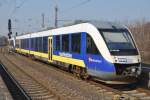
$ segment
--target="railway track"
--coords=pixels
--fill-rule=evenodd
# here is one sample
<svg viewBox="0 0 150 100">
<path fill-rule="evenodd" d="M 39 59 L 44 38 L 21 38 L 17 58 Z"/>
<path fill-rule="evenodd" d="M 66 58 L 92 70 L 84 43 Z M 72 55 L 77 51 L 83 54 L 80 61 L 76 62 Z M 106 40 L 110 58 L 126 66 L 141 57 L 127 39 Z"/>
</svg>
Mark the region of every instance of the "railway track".
<svg viewBox="0 0 150 100">
<path fill-rule="evenodd" d="M 29 100 L 31 99 L 34 100 L 59 100 L 59 96 L 54 93 L 50 90 L 46 88 L 46 87 L 41 84 L 35 79 L 19 67 L 15 63 L 5 56 L 2 56 L 5 58 L 2 60 L 4 64 L 4 61 L 6 65 L 5 66 L 9 67 L 9 69 L 7 68 L 10 73 L 11 71 L 12 76 L 15 77 L 15 78 L 18 82 L 23 88 L 30 97 L 30 99 Z M 19 99 L 17 100 L 21 100 L 23 99 Z M 26 100 L 28 100 L 27 98 Z"/>
<path fill-rule="evenodd" d="M 110 87 L 107 89 L 112 88 L 115 90 L 120 91 L 120 94 L 121 92 L 123 99 L 124 97 L 128 100 L 150 100 L 150 91 L 149 90 L 142 87 L 138 85 L 135 86 L 133 83 L 133 85 L 129 84 L 131 85 L 121 85 L 117 86 L 111 85 L 113 86 L 109 85 L 106 85 L 105 83 L 105 86 Z M 96 82 L 96 86 L 98 86 L 102 84 L 97 84 Z"/>
<path fill-rule="evenodd" d="M 61 95 L 61 96 L 65 97 L 66 100 L 101 100 L 111 100 L 115 97 L 118 96 L 118 93 L 114 91 L 112 91 L 99 87 L 95 87 L 95 85 L 92 85 L 84 81 L 80 80 L 77 79 L 65 73 L 65 72 L 63 73 L 53 68 L 49 67 L 47 67 L 47 65 L 43 63 L 39 63 L 31 60 L 28 60 L 27 58 L 16 55 L 15 57 L 10 55 L 7 55 L 9 59 L 10 59 L 14 62 L 17 62 L 18 66 L 22 69 L 25 67 L 27 68 L 23 70 L 25 71 L 33 75 L 34 75 L 35 78 L 40 79 L 38 80 L 48 88 L 55 89 L 59 95 L 60 93 Z M 60 99 L 62 100 L 62 98 Z M 27 65 L 24 65 L 25 64 Z M 41 79 L 43 80 L 40 80 Z"/>
<path fill-rule="evenodd" d="M 113 98 L 117 98 L 126 99 L 124 100 L 129 99 L 133 99 L 146 100 L 150 100 L 150 91 L 146 89 L 139 87 L 138 87 L 134 89 L 127 90 L 121 89 L 122 90 L 118 89 L 115 89 L 111 87 L 101 84 L 98 83 L 92 80 L 93 81 L 87 81 L 87 84 L 91 85 L 97 88 L 99 92 L 107 94 L 111 96 L 113 96 Z M 73 76 L 73 75 L 65 71 L 59 69 L 55 67 L 53 67 L 54 69 L 60 71 L 65 74 L 69 74 L 69 76 Z M 28 61 L 28 63 L 33 63 L 33 61 L 31 60 L 27 60 L 27 58 L 23 58 L 19 56 L 18 55 L 19 59 L 26 61 Z M 47 64 L 39 62 L 35 62 L 35 64 L 40 64 L 48 66 L 47 65 Z M 125 87 L 120 87 L 123 88 Z"/>
<path fill-rule="evenodd" d="M 150 91 L 148 91 L 142 88 L 140 88 L 136 89 L 127 91 L 123 91 L 123 93 L 128 94 L 128 95 L 136 97 L 138 100 L 150 100 Z"/>
<path fill-rule="evenodd" d="M 40 81 L 48 87 L 46 88 L 52 87 L 56 90 L 58 94 L 62 94 L 62 95 L 67 98 L 64 99 L 72 99 L 76 100 L 78 99 L 82 100 L 84 99 L 89 100 L 93 99 L 94 100 L 113 100 L 111 99 L 117 100 L 121 99 L 128 100 L 132 99 L 133 100 L 138 100 L 136 99 L 145 100 L 150 100 L 149 91 L 147 91 L 143 89 L 136 89 L 127 91 L 123 91 L 116 89 L 114 89 L 111 87 L 106 86 L 93 81 L 85 81 L 79 80 L 74 78 L 73 75 L 65 71 L 59 69 L 50 65 L 44 64 L 46 63 L 37 62 L 30 60 L 17 54 L 16 54 L 12 56 L 11 55 L 7 55 L 9 59 L 13 60 L 15 62 L 21 62 L 17 65 L 21 65 L 21 63 L 25 64 L 26 64 L 26 68 L 27 70 L 28 68 L 28 72 L 34 72 L 35 77 L 42 78 L 44 79 Z M 47 77 L 50 76 L 54 78 Z M 25 66 L 22 65 L 22 67 L 25 67 Z M 61 75 L 60 73 L 61 71 Z M 55 76 L 54 74 L 55 72 Z M 45 75 L 45 79 L 44 77 Z M 50 67 L 47 67 L 48 66 Z M 58 77 L 59 76 L 61 77 Z"/>
<path fill-rule="evenodd" d="M 14 78 L 7 70 L 1 63 L 0 66 L 0 74 L 8 89 L 11 95 L 14 100 L 30 100 L 31 99 L 26 93 L 24 90 L 18 83 Z"/>
</svg>

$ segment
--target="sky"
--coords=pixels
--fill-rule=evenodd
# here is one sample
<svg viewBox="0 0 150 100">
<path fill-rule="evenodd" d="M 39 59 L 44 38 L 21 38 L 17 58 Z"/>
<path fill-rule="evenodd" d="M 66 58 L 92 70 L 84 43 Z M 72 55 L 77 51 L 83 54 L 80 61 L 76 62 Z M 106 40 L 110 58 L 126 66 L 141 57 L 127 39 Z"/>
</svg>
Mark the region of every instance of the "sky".
<svg viewBox="0 0 150 100">
<path fill-rule="evenodd" d="M 58 25 L 60 26 L 64 24 L 68 23 L 73 20 L 99 20 L 108 21 L 121 22 L 125 22 L 136 21 L 144 19 L 150 21 L 150 0 L 0 0 L 0 35 L 2 35 L 7 36 L 8 32 L 8 19 L 10 18 L 12 21 L 12 28 L 13 33 L 19 32 L 17 33 L 20 34 L 30 32 L 35 32 L 41 30 L 42 30 L 41 23 L 42 25 L 42 14 L 44 14 L 45 18 L 45 27 L 54 27 L 54 14 L 55 16 L 54 9 L 57 4 L 58 10 Z"/>
</svg>

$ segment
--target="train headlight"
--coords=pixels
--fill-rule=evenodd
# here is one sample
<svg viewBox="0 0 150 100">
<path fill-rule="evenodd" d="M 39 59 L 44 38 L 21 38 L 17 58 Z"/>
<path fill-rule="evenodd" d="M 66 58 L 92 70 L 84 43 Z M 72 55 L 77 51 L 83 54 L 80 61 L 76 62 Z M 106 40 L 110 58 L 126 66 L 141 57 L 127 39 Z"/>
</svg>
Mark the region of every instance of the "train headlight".
<svg viewBox="0 0 150 100">
<path fill-rule="evenodd" d="M 134 72 L 137 70 L 134 68 L 132 68 L 131 71 Z"/>
</svg>

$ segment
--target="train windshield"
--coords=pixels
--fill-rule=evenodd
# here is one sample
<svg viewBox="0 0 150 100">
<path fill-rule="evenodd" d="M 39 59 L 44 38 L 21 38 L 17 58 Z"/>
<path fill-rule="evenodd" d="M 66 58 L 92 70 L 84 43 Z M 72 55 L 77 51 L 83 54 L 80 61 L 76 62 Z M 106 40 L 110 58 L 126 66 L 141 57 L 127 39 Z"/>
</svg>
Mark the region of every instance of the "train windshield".
<svg viewBox="0 0 150 100">
<path fill-rule="evenodd" d="M 130 34 L 127 30 L 121 30 L 114 29 L 110 30 L 101 30 L 102 35 L 107 45 L 107 46 L 109 49 L 111 53 L 111 54 L 116 55 L 121 55 L 126 54 L 124 55 L 131 54 L 137 54 L 137 51 L 134 43 L 132 38 Z"/>
</svg>

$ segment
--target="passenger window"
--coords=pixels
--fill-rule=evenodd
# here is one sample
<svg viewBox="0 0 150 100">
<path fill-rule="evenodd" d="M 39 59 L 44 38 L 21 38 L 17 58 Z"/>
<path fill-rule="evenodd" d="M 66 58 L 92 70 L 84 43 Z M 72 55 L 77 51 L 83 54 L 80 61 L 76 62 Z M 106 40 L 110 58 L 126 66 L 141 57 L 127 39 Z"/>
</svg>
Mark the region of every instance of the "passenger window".
<svg viewBox="0 0 150 100">
<path fill-rule="evenodd" d="M 22 39 L 22 46 L 21 44 L 23 50 L 24 48 L 24 39 Z"/>
<path fill-rule="evenodd" d="M 26 39 L 27 43 L 27 48 L 25 49 L 29 50 L 29 39 Z"/>
<path fill-rule="evenodd" d="M 36 38 L 32 38 L 32 44 L 31 42 L 32 46 L 32 50 L 35 51 L 36 51 L 35 46 L 35 42 Z"/>
<path fill-rule="evenodd" d="M 62 35 L 62 51 L 69 52 L 69 35 Z"/>
<path fill-rule="evenodd" d="M 23 49 L 23 40 L 21 38 L 21 49 Z"/>
<path fill-rule="evenodd" d="M 56 36 L 56 50 L 60 50 L 60 36 Z"/>
<path fill-rule="evenodd" d="M 35 41 L 35 51 L 38 51 L 38 38 L 36 36 Z"/>
<path fill-rule="evenodd" d="M 48 53 L 48 37 L 46 36 L 47 37 L 43 37 L 43 51 L 44 53 Z"/>
<path fill-rule="evenodd" d="M 43 50 L 42 46 L 43 48 L 42 44 L 43 45 L 42 41 L 42 37 L 39 37 L 38 40 L 38 51 L 40 52 L 44 51 Z"/>
<path fill-rule="evenodd" d="M 34 38 L 31 38 L 31 50 L 34 50 Z"/>
<path fill-rule="evenodd" d="M 99 53 L 97 48 L 93 40 L 90 35 L 87 34 L 86 37 L 86 52 L 89 54 L 98 54 Z"/>
<path fill-rule="evenodd" d="M 22 39 L 22 49 L 25 49 L 25 39 Z"/>
<path fill-rule="evenodd" d="M 72 39 L 72 52 L 80 53 L 81 41 L 81 34 L 79 33 L 75 34 L 73 34 L 71 35 Z"/>
</svg>

